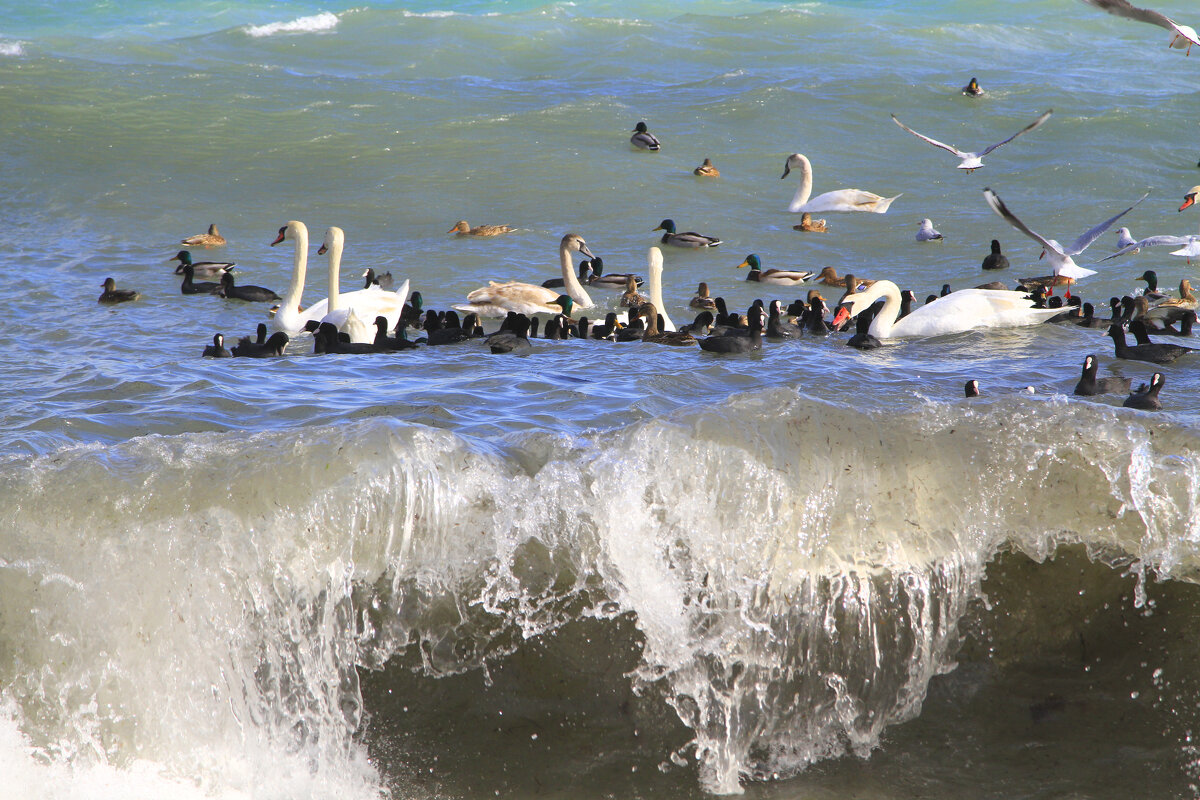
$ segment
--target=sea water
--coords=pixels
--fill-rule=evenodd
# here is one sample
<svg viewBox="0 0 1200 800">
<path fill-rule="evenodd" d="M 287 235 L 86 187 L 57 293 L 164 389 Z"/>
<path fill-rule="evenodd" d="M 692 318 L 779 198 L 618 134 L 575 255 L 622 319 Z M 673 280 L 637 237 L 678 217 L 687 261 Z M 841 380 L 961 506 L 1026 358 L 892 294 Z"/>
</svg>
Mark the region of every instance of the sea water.
<svg viewBox="0 0 1200 800">
<path fill-rule="evenodd" d="M 1058 325 L 958 334 L 857 352 L 839 335 L 770 343 L 743 357 L 639 344 L 537 341 L 530 355 L 499 358 L 477 343 L 385 355 L 315 357 L 307 335 L 274 360 L 200 358 L 215 332 L 231 343 L 268 319 L 265 306 L 182 294 L 168 258 L 214 221 L 229 243 L 194 257 L 234 261 L 239 282 L 284 290 L 292 273 L 292 246 L 269 247 L 287 220 L 306 221 L 312 238 L 305 304 L 326 297 L 325 260 L 314 252 L 328 225 L 346 230 L 341 290 L 358 289 L 366 267 L 409 279 L 431 308 L 446 309 L 489 280 L 540 281 L 558 275 L 558 240 L 576 231 L 611 272 L 642 272 L 662 219 L 724 240 L 716 250 L 665 249 L 665 310 L 681 324 L 699 280 L 739 311 L 756 299 L 792 301 L 809 289 L 748 283 L 737 265 L 752 252 L 770 269 L 835 269 L 928 293 L 1047 273 L 1039 247 L 990 211 L 981 190 L 990 186 L 1032 229 L 1065 243 L 1152 191 L 1122 222 L 1136 235 L 1195 233 L 1197 211 L 1175 211 L 1200 177 L 1196 131 L 1200 60 L 1166 48 L 1167 32 L 1068 0 L 598 3 L 46 3 L 8 8 L 0 21 L 0 292 L 7 310 L 0 366 L 0 785 L 15 798 L 691 797 L 742 792 L 759 798 L 1184 797 L 1196 795 L 1200 427 L 1193 357 L 1163 367 L 1116 359 L 1103 330 Z M 798 182 L 779 178 L 793 151 L 812 159 L 815 193 L 852 186 L 899 198 L 886 215 L 828 213 L 829 233 L 799 233 L 786 209 Z M 1102 307 L 1150 268 L 1169 289 L 1193 269 L 1163 248 L 1095 264 L 1116 248 L 1111 230 L 1077 260 L 1099 271 L 1073 291 Z M 1122 396 L 1072 396 L 1086 354 L 1098 354 L 1102 375 L 1167 376 L 1159 414 L 1121 409 Z M 996 151 L 971 175 L 889 119 L 969 150 L 998 142 L 1052 108 L 1047 124 Z M 459 219 L 517 229 L 494 239 L 457 238 L 446 231 Z M 95 303 L 106 276 L 144 296 L 115 308 Z M 661 152 L 634 151 L 628 137 L 639 120 L 663 140 Z M 979 269 L 993 237 L 1013 262 L 999 276 Z M 1154 7 L 1193 26 L 1195 8 L 1180 0 Z M 935 245 L 913 240 L 926 216 L 946 237 Z M 722 171 L 717 181 L 691 175 L 706 157 Z M 981 381 L 982 398 L 961 397 L 968 378 Z M 972 76 L 987 94 L 961 95 Z M 603 313 L 618 295 L 594 292 Z"/>
</svg>

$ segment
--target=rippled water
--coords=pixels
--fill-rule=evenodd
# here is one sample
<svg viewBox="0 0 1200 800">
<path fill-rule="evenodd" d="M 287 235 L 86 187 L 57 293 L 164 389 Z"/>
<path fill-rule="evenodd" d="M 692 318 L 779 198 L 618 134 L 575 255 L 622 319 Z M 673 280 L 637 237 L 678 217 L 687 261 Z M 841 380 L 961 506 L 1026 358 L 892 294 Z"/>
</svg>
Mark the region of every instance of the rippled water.
<svg viewBox="0 0 1200 800">
<path fill-rule="evenodd" d="M 1196 232 L 1198 211 L 1175 211 L 1199 176 L 1196 60 L 1166 49 L 1165 32 L 1073 2 L 729 3 L 420 3 L 361 6 L 226 2 L 20 7 L 0 21 L 0 292 L 8 304 L 9 344 L 0 350 L 0 766 L 28 797 L 530 796 L 685 796 L 742 789 L 766 797 L 1193 795 L 1193 619 L 1198 402 L 1192 356 L 1165 367 L 1115 359 L 1103 331 L 1060 325 L 954 335 L 856 352 L 839 335 L 774 344 L 741 358 L 652 345 L 538 341 L 529 356 L 495 357 L 478 343 L 376 356 L 313 356 L 309 337 L 296 337 L 281 360 L 201 359 L 215 331 L 233 341 L 267 319 L 263 306 L 181 294 L 170 262 L 182 238 L 217 222 L 229 245 L 194 255 L 237 262 L 238 281 L 284 290 L 292 269 L 291 246 L 268 246 L 287 219 L 346 230 L 343 291 L 369 266 L 410 280 L 432 308 L 446 308 L 488 280 L 553 278 L 562 234 L 577 231 L 611 271 L 642 271 L 660 219 L 722 237 L 714 251 L 665 250 L 664 298 L 677 324 L 701 279 L 734 308 L 807 291 L 749 283 L 735 266 L 753 251 L 767 268 L 836 269 L 927 293 L 1046 273 L 1038 247 L 990 211 L 981 191 L 987 185 L 1038 232 L 1066 241 L 1152 191 L 1123 221 L 1138 235 Z M 852 186 L 900 197 L 887 214 L 827 214 L 829 234 L 801 234 L 786 209 L 798 183 L 778 178 L 796 150 L 813 160 L 815 192 Z M 1078 260 L 1100 272 L 1075 288 L 1096 305 L 1135 289 L 1145 268 L 1173 288 L 1192 268 L 1164 248 L 1094 265 L 1116 246 L 1110 231 Z M 1082 400 L 1070 395 L 1086 353 L 1099 354 L 1102 375 L 1167 376 L 1159 415 L 1121 409 L 1118 395 Z M 1047 124 L 998 150 L 972 175 L 891 123 L 891 112 L 920 132 L 969 148 L 998 141 L 1053 107 Z M 517 227 L 497 239 L 457 238 L 445 232 L 458 219 Z M 106 276 L 144 298 L 112 308 L 94 302 Z M 639 119 L 664 141 L 661 153 L 634 152 L 627 139 Z M 326 296 L 324 261 L 312 245 L 306 303 Z M 1013 261 L 1006 275 L 979 269 L 993 237 Z M 937 245 L 913 241 L 925 216 L 947 237 Z M 714 182 L 690 174 L 706 156 L 722 170 Z M 1191 6 L 1164 2 L 1155 8 L 1188 23 Z M 968 99 L 959 90 L 974 75 L 988 94 Z M 979 402 L 960 397 L 968 377 L 983 385 Z"/>
</svg>

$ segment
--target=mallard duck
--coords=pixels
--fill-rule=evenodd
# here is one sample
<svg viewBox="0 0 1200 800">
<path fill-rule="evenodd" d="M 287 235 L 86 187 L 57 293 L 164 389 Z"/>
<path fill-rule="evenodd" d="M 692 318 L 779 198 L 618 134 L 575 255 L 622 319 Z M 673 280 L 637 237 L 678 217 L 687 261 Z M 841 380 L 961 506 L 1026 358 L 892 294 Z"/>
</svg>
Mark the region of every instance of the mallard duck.
<svg viewBox="0 0 1200 800">
<path fill-rule="evenodd" d="M 689 248 L 714 247 L 722 243 L 719 238 L 700 234 L 695 232 L 690 232 L 677 233 L 675 222 L 671 219 L 664 219 L 654 231 L 662 230 L 666 231 L 660 239 L 663 244 Z"/>
<path fill-rule="evenodd" d="M 709 158 L 705 158 L 703 164 L 693 170 L 693 174 L 697 176 L 704 177 L 715 178 L 720 176 L 719 170 L 714 166 Z"/>
<path fill-rule="evenodd" d="M 513 231 L 512 227 L 505 225 L 482 225 L 472 228 L 466 220 L 460 220 L 446 233 L 455 233 L 459 236 L 479 236 L 483 237 L 500 235 Z"/>
<path fill-rule="evenodd" d="M 689 307 L 703 309 L 716 309 L 716 302 L 710 295 L 708 284 L 705 282 L 699 282 L 696 294 L 689 303 Z"/>
<path fill-rule="evenodd" d="M 181 250 L 173 257 L 167 261 L 180 261 L 175 270 L 175 274 L 183 274 L 183 267 L 190 264 L 193 269 L 193 274 L 198 277 L 213 277 L 234 267 L 235 262 L 222 262 L 208 261 L 194 262 L 189 250 Z"/>
<path fill-rule="evenodd" d="M 1152 300 L 1166 299 L 1167 295 L 1158 289 L 1158 278 L 1155 270 L 1146 270 L 1143 274 L 1134 279 L 1146 282 L 1147 286 L 1143 293 L 1144 296 Z"/>
<path fill-rule="evenodd" d="M 644 283 L 644 279 L 640 276 L 630 273 L 618 273 L 604 274 L 603 258 L 595 256 L 590 259 L 586 259 L 580 263 L 580 277 L 587 285 L 605 289 L 619 290 L 623 291 L 626 287 L 629 278 L 633 278 L 639 287 Z"/>
<path fill-rule="evenodd" d="M 654 135 L 649 133 L 646 123 L 640 120 L 635 127 L 630 141 L 633 146 L 639 149 L 654 151 L 660 150 L 660 142 Z"/>
<path fill-rule="evenodd" d="M 232 354 L 224 346 L 224 338 L 222 334 L 218 333 L 213 336 L 213 344 L 205 346 L 201 357 L 226 358 L 231 358 Z"/>
<path fill-rule="evenodd" d="M 1188 278 L 1180 281 L 1180 297 L 1163 299 L 1150 306 L 1145 315 L 1148 319 L 1160 321 L 1166 323 L 1172 323 L 1181 319 L 1189 311 L 1197 311 L 1197 298 L 1193 295 Z"/>
<path fill-rule="evenodd" d="M 847 288 L 846 278 L 851 276 L 838 276 L 835 267 L 825 267 L 817 275 L 815 280 L 824 285 L 843 288 Z M 854 276 L 855 290 L 868 287 L 872 285 L 875 281 Z"/>
<path fill-rule="evenodd" d="M 972 77 L 967 85 L 962 88 L 962 94 L 969 96 L 980 96 L 984 94 L 984 92 L 974 76 Z"/>
<path fill-rule="evenodd" d="M 220 234 L 216 224 L 210 224 L 207 233 L 191 236 L 181 240 L 182 244 L 192 246 L 209 247 L 222 246 L 226 244 L 226 239 Z"/>
<path fill-rule="evenodd" d="M 826 220 L 823 219 L 813 220 L 810 212 L 803 212 L 801 218 L 801 222 L 797 225 L 792 226 L 794 230 L 806 232 L 827 232 L 828 228 Z"/>
<path fill-rule="evenodd" d="M 134 290 L 122 289 L 115 289 L 115 278 L 109 277 L 102 283 L 103 292 L 98 299 L 98 303 L 116 304 L 116 303 L 132 301 L 140 298 L 140 294 Z"/>
<path fill-rule="evenodd" d="M 745 280 L 775 285 L 790 286 L 797 285 L 813 277 L 814 273 L 810 271 L 793 271 L 777 269 L 762 270 L 759 257 L 755 254 L 750 254 L 736 268 L 747 267 L 751 268 Z"/>
<path fill-rule="evenodd" d="M 622 307 L 638 307 L 643 305 L 647 302 L 647 298 L 639 293 L 636 281 L 633 275 L 628 275 L 625 291 L 620 298 L 619 303 Z"/>
<path fill-rule="evenodd" d="M 674 346 L 690 346 L 696 344 L 697 340 L 687 331 L 660 331 L 658 325 L 658 311 L 654 303 L 645 303 L 639 309 L 640 316 L 646 320 L 646 326 L 642 336 L 642 341 Z"/>
</svg>

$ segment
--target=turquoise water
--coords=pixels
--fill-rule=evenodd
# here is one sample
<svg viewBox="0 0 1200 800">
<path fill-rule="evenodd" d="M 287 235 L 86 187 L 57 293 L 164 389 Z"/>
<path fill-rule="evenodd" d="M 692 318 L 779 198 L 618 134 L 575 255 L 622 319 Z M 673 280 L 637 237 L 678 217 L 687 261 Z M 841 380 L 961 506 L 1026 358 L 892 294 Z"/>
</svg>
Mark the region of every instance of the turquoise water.
<svg viewBox="0 0 1200 800">
<path fill-rule="evenodd" d="M 723 239 L 719 249 L 664 249 L 666 310 L 680 324 L 699 280 L 739 311 L 758 298 L 791 301 L 809 289 L 748 283 L 736 266 L 752 252 L 768 267 L 849 272 L 926 293 L 1046 273 L 1039 247 L 993 214 L 982 197 L 989 185 L 1033 229 L 1064 242 L 1151 192 L 1121 223 L 1139 236 L 1200 231 L 1196 209 L 1176 211 L 1200 175 L 1196 129 L 1200 60 L 1166 48 L 1166 32 L 1071 1 L 863 3 L 803 3 L 53 4 L 9 9 L 0 23 L 0 289 L 10 312 L 0 368 L 0 769 L 23 797 L 684 797 L 740 791 L 763 797 L 1192 796 L 1195 770 L 1194 597 L 1199 385 L 1189 357 L 1164 367 L 1116 359 L 1103 331 L 1058 325 L 956 334 L 856 352 L 839 335 L 772 344 L 741 358 L 638 344 L 538 341 L 529 356 L 500 358 L 476 343 L 390 355 L 317 357 L 303 335 L 276 361 L 201 359 L 216 331 L 232 342 L 268 319 L 263 306 L 181 294 L 169 260 L 183 238 L 217 223 L 229 243 L 195 256 L 236 262 L 238 281 L 284 291 L 292 271 L 291 245 L 269 246 L 288 219 L 306 222 L 311 236 L 305 304 L 326 297 L 325 259 L 314 251 L 328 225 L 346 230 L 341 290 L 359 289 L 363 269 L 389 270 L 443 310 L 489 280 L 554 278 L 562 235 L 579 232 L 610 271 L 643 273 L 662 218 Z M 799 181 L 778 177 L 795 151 L 812 159 L 815 193 L 853 186 L 898 198 L 886 215 L 827 212 L 828 234 L 799 233 L 787 208 Z M 1101 307 L 1150 268 L 1172 289 L 1193 267 L 1163 248 L 1096 264 L 1116 248 L 1111 230 L 1076 260 L 1098 272 L 1073 290 Z M 1166 376 L 1162 413 L 1130 412 L 1114 394 L 1085 400 L 1070 394 L 1085 354 L 1097 353 L 1103 375 Z M 1047 124 L 990 154 L 972 175 L 889 120 L 970 149 L 1000 141 L 1051 108 Z M 495 239 L 456 238 L 446 231 L 459 219 L 517 228 Z M 113 308 L 94 302 L 107 276 L 144 297 Z M 633 151 L 628 136 L 640 119 L 664 142 L 660 153 Z M 1013 264 L 999 276 L 979 268 L 995 237 Z M 936 245 L 913 240 L 922 217 L 947 237 Z M 1155 8 L 1194 25 L 1190 5 L 1164 2 Z M 691 175 L 706 156 L 722 171 L 714 182 Z M 983 384 L 980 401 L 960 397 L 968 377 Z M 974 75 L 987 93 L 970 99 L 959 90 Z"/>
</svg>

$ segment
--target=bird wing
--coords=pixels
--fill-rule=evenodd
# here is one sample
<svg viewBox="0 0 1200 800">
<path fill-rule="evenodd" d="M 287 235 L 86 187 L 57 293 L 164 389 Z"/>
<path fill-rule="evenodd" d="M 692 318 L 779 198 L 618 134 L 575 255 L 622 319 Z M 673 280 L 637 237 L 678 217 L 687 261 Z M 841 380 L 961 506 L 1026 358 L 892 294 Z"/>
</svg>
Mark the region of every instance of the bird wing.
<svg viewBox="0 0 1200 800">
<path fill-rule="evenodd" d="M 1126 0 L 1082 0 L 1086 3 L 1111 14 L 1155 25 L 1170 30 L 1174 30 L 1178 27 L 1172 20 L 1160 13 L 1152 10 L 1135 7 Z"/>
<path fill-rule="evenodd" d="M 906 131 L 920 139 L 934 146 L 947 151 L 962 159 L 974 154 L 964 152 L 951 145 L 946 144 L 917 132 L 899 121 L 893 113 L 891 117 L 896 124 Z"/>
<path fill-rule="evenodd" d="M 1054 110 L 1050 109 L 1033 122 L 1006 139 L 1000 142 L 987 147 L 980 155 L 981 158 L 996 149 L 1023 134 L 1033 130 L 1042 125 L 1052 114 Z"/>
<path fill-rule="evenodd" d="M 1073 256 L 1081 253 L 1119 219 L 1147 198 L 1150 192 L 1146 192 L 1139 200 L 1123 211 L 1085 232 L 1068 247 L 1064 249 L 1065 253 Z"/>
<path fill-rule="evenodd" d="M 1131 251 L 1144 247 L 1169 245 L 1174 246 L 1186 245 L 1191 237 L 1170 235 L 1156 235 L 1135 242 L 1100 260 L 1105 261 L 1124 255 Z"/>
<path fill-rule="evenodd" d="M 997 195 L 989 188 L 984 189 L 985 198 L 991 208 L 1012 226 L 1039 243 L 1048 250 L 1061 253 L 1060 248 L 1027 226 L 1007 209 L 1005 205 Z"/>
</svg>

